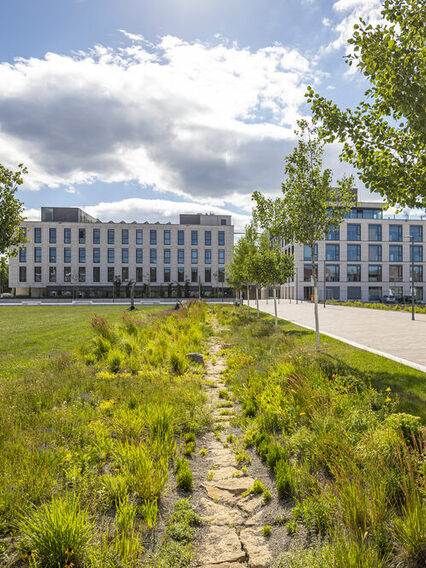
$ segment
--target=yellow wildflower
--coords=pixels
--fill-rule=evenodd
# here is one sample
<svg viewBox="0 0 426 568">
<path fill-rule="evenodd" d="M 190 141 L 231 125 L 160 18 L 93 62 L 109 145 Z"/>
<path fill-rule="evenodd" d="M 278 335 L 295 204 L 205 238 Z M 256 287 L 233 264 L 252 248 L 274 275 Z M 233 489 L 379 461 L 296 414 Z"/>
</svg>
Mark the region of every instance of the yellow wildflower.
<svg viewBox="0 0 426 568">
<path fill-rule="evenodd" d="M 387 387 L 386 392 L 391 392 L 391 388 L 389 387 Z"/>
<path fill-rule="evenodd" d="M 385 400 L 385 404 L 386 402 L 387 404 L 391 402 L 391 398 L 387 397 Z"/>
</svg>

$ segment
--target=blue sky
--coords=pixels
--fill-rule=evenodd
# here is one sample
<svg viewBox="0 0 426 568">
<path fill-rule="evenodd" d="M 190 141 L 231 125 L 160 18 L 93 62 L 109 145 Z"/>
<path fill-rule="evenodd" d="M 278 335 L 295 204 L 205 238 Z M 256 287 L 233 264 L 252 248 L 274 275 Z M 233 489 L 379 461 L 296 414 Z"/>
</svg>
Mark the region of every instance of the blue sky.
<svg viewBox="0 0 426 568">
<path fill-rule="evenodd" d="M 0 49 L 0 163 L 13 167 L 24 161 L 30 172 L 19 195 L 33 219 L 41 205 L 80 206 L 104 220 L 175 220 L 179 211 L 230 211 L 241 228 L 249 217 L 251 191 L 258 189 L 270 194 L 278 194 L 283 172 L 283 157 L 296 145 L 293 131 L 297 119 L 310 114 L 303 97 L 308 83 L 342 106 L 354 106 L 367 86 L 359 74 L 350 72 L 343 59 L 354 22 L 361 16 L 377 20 L 381 0 L 155 0 L 3 0 L 2 5 L 2 35 Z M 337 160 L 338 147 L 328 148 L 325 162 L 340 175 L 351 170 Z"/>
</svg>

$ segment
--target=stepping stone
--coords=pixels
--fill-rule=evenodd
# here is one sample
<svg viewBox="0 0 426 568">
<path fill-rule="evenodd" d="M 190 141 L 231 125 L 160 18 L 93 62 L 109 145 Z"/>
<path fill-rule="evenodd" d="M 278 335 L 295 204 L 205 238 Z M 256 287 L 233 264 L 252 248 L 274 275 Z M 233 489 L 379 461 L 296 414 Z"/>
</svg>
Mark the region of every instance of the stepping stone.
<svg viewBox="0 0 426 568">
<path fill-rule="evenodd" d="M 273 522 L 269 523 L 264 522 L 264 510 L 262 510 L 250 517 L 249 517 L 245 523 L 246 526 L 262 526 L 262 529 L 265 524 L 273 524 L 271 523 Z"/>
<path fill-rule="evenodd" d="M 201 508 L 200 515 L 203 521 L 205 521 L 213 525 L 220 526 L 241 525 L 244 519 L 238 509 L 227 507 L 218 503 L 213 502 L 212 499 L 202 498 L 200 502 Z"/>
<path fill-rule="evenodd" d="M 223 480 L 228 478 L 232 478 L 232 476 L 238 477 L 241 473 L 238 469 L 232 466 L 221 468 L 219 469 L 214 471 L 214 474 L 212 478 L 213 481 Z"/>
<path fill-rule="evenodd" d="M 231 529 L 226 526 L 211 526 L 199 550 L 198 556 L 202 559 L 204 567 L 210 565 L 216 566 L 226 563 L 235 563 L 244 560 L 246 555 L 242 549 L 240 541 L 236 533 L 235 529 Z"/>
<path fill-rule="evenodd" d="M 268 547 L 266 537 L 263 536 L 262 532 L 262 528 L 256 529 L 247 528 L 249 529 L 243 529 L 240 534 L 240 539 L 245 551 L 247 552 L 248 558 L 248 564 L 249 568 L 265 568 L 269 567 L 272 560 L 272 557 Z"/>
<path fill-rule="evenodd" d="M 242 509 L 242 510 L 250 515 L 252 515 L 257 508 L 261 505 L 262 499 L 260 496 L 249 496 L 247 497 L 239 500 L 238 503 L 238 507 Z"/>
<path fill-rule="evenodd" d="M 200 565 L 200 568 L 246 568 L 246 565 L 244 565 L 238 562 L 236 563 L 231 563 L 225 562 L 227 563 L 212 564 L 204 565 L 206 564 Z"/>
<path fill-rule="evenodd" d="M 219 489 L 213 485 L 207 484 L 201 485 L 206 489 L 208 497 L 216 502 L 220 503 L 224 503 L 232 505 L 236 504 L 236 497 L 230 492 L 225 490 Z"/>
<path fill-rule="evenodd" d="M 240 494 L 246 491 L 253 486 L 255 480 L 250 477 L 241 477 L 235 478 L 221 480 L 211 484 L 220 489 L 225 490 L 230 492 L 234 494 Z"/>
<path fill-rule="evenodd" d="M 235 466 L 235 457 L 232 453 L 228 452 L 229 453 L 224 453 L 212 456 L 207 456 L 213 464 L 219 467 Z"/>
</svg>

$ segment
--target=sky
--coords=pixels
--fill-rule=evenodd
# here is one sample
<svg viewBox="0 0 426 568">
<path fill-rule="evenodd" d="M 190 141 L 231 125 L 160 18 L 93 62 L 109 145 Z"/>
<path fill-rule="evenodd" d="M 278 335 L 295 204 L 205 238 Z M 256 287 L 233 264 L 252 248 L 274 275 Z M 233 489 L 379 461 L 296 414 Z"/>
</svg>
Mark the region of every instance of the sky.
<svg viewBox="0 0 426 568">
<path fill-rule="evenodd" d="M 24 202 L 28 219 L 38 219 L 40 206 L 78 206 L 104 221 L 178 221 L 179 212 L 231 213 L 237 230 L 241 230 L 250 218 L 252 191 L 259 190 L 270 195 L 279 195 L 284 173 L 284 159 L 298 143 L 294 133 L 297 119 L 311 116 L 304 97 L 308 85 L 343 107 L 354 107 L 367 87 L 364 78 L 345 63 L 344 56 L 350 50 L 347 41 L 359 16 L 375 23 L 380 17 L 381 0 L 154 0 L 2 0 L 2 34 L 0 43 L 0 163 L 14 169 L 23 161 L 29 172 L 17 195 Z M 325 165 L 332 168 L 337 177 L 354 171 L 338 160 L 339 147 L 331 144 L 326 150 Z M 358 181 L 361 198 L 373 199 Z"/>
</svg>

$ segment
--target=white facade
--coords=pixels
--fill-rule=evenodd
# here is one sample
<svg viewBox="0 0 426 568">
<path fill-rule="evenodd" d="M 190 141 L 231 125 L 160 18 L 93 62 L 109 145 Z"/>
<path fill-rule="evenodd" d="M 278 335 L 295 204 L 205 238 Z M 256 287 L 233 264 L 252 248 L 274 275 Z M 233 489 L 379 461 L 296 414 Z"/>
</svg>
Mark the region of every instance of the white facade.
<svg viewBox="0 0 426 568">
<path fill-rule="evenodd" d="M 9 285 L 17 295 L 30 295 L 35 296 L 69 294 L 77 289 L 80 295 L 94 296 L 112 292 L 115 280 L 120 279 L 122 289 L 131 281 L 135 282 L 136 294 L 148 286 L 151 292 L 158 292 L 161 288 L 184 286 L 187 280 L 192 290 L 197 290 L 200 282 L 205 291 L 218 287 L 226 286 L 225 268 L 231 260 L 234 237 L 234 228 L 231 224 L 231 216 L 207 214 L 180 216 L 181 224 L 102 222 L 92 218 L 80 210 L 71 208 L 42 208 L 42 221 L 25 222 L 23 226 L 29 241 L 20 250 L 18 255 L 10 260 Z"/>
</svg>

